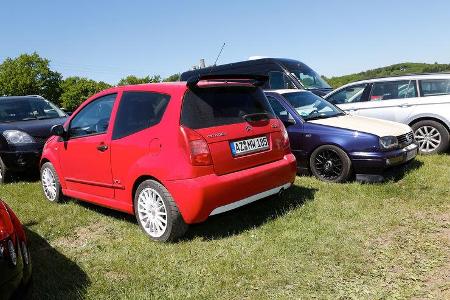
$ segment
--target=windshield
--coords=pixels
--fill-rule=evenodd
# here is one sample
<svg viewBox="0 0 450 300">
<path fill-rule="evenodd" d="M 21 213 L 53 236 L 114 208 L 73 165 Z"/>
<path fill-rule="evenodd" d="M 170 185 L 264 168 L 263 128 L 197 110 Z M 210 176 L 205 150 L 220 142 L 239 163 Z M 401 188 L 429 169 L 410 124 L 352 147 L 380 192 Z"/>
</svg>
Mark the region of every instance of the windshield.
<svg viewBox="0 0 450 300">
<path fill-rule="evenodd" d="M 285 64 L 285 66 L 292 75 L 297 78 L 306 89 L 331 89 L 331 86 L 318 74 L 313 70 L 307 66 L 302 63 L 298 62 L 299 63 L 293 63 Z"/>
<path fill-rule="evenodd" d="M 305 91 L 301 92 L 297 92 L 282 94 L 286 99 L 297 112 L 305 121 L 310 120 L 324 118 L 334 117 L 346 114 L 343 111 L 327 101 L 311 92 Z"/>
<path fill-rule="evenodd" d="M 40 98 L 8 98 L 6 99 L 0 99 L 0 122 L 9 122 L 24 121 L 40 119 L 47 119 L 64 117 L 67 115 L 52 103 L 44 99 Z"/>
</svg>

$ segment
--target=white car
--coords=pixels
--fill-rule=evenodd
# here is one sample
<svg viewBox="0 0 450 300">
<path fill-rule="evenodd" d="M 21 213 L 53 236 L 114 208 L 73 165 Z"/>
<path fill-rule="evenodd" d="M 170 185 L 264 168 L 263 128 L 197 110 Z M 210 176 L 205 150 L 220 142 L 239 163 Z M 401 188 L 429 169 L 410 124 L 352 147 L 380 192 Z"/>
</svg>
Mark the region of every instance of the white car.
<svg viewBox="0 0 450 300">
<path fill-rule="evenodd" d="M 448 149 L 450 140 L 450 74 L 439 73 L 433 74 L 412 75 L 373 79 L 355 82 L 345 85 L 323 97 L 343 110 L 351 114 L 376 118 L 399 122 L 409 125 L 413 128 L 415 138 L 418 143 L 421 154 L 431 154 L 444 152 Z"/>
</svg>

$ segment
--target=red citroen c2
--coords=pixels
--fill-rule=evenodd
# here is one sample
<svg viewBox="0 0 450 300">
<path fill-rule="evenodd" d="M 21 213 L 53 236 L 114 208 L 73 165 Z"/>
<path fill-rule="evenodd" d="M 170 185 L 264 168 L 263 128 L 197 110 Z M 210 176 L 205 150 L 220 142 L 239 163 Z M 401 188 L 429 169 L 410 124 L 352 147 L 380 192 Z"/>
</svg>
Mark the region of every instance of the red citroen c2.
<svg viewBox="0 0 450 300">
<path fill-rule="evenodd" d="M 135 215 L 143 231 L 154 240 L 163 241 L 173 240 L 185 233 L 188 224 L 202 222 L 212 215 L 224 212 L 279 192 L 289 187 L 294 180 L 296 173 L 296 161 L 290 150 L 288 137 L 284 126 L 274 115 L 260 86 L 267 78 L 262 76 L 206 76 L 193 78 L 187 82 L 148 84 L 110 88 L 91 97 L 76 110 L 64 125 L 57 125 L 52 128 L 52 137 L 46 142 L 41 160 L 41 178 L 44 194 L 49 201 L 58 202 L 65 196 L 72 197 Z"/>
</svg>

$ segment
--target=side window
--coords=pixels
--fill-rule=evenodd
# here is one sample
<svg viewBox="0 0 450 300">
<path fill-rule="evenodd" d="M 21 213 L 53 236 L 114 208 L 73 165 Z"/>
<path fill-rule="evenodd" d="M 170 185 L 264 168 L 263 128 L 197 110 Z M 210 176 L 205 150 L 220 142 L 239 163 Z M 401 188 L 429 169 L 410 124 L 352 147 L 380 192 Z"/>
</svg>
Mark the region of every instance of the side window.
<svg viewBox="0 0 450 300">
<path fill-rule="evenodd" d="M 407 98 L 417 97 L 416 83 L 415 80 L 402 80 L 400 81 L 378 82 L 374 82 L 371 92 L 370 97 L 370 101 L 398 99 Z"/>
<path fill-rule="evenodd" d="M 290 89 L 295 88 L 288 77 L 283 72 L 277 71 L 272 71 L 268 73 L 269 77 L 269 81 L 270 89 Z"/>
<path fill-rule="evenodd" d="M 352 103 L 361 102 L 362 98 L 362 96 L 367 85 L 368 84 L 363 84 L 359 85 L 356 85 L 347 87 L 333 94 L 329 97 L 326 100 L 334 104 L 339 104 Z"/>
<path fill-rule="evenodd" d="M 109 124 L 110 117 L 114 102 L 116 98 L 117 94 L 112 94 L 103 96 L 91 102 L 87 105 L 71 120 L 69 129 L 69 133 L 70 137 L 79 137 L 104 133 L 107 131 Z"/>
<path fill-rule="evenodd" d="M 450 94 L 450 79 L 434 79 L 430 80 L 421 80 L 419 81 L 420 85 L 420 88 L 423 96 L 429 96 L 446 95 Z"/>
<path fill-rule="evenodd" d="M 276 99 L 274 97 L 268 96 L 267 98 L 274 112 L 279 119 L 284 120 L 289 119 L 293 119 L 292 115 L 288 112 L 287 111 L 283 105 Z"/>
<path fill-rule="evenodd" d="M 124 92 L 121 99 L 116 117 L 112 139 L 119 139 L 155 125 L 160 122 L 161 119 L 169 102 L 170 96 L 163 94 L 148 92 Z"/>
</svg>

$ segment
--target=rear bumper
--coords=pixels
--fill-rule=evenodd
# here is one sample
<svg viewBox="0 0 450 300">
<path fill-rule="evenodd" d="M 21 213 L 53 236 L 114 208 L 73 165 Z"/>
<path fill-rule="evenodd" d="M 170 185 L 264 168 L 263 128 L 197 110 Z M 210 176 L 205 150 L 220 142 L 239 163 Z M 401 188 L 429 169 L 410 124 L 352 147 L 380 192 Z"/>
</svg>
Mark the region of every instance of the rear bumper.
<svg viewBox="0 0 450 300">
<path fill-rule="evenodd" d="M 221 213 L 238 207 L 277 193 L 281 190 L 287 188 L 294 182 L 296 174 L 296 161 L 294 155 L 288 154 L 282 159 L 278 161 L 248 169 L 220 176 L 213 174 L 196 178 L 163 182 L 173 197 L 182 215 L 185 222 L 189 224 L 201 222 L 207 219 L 209 215 Z"/>
<path fill-rule="evenodd" d="M 403 164 L 415 158 L 418 152 L 418 146 L 415 144 L 410 144 L 404 148 L 391 151 L 387 152 L 357 152 L 349 153 L 350 158 L 352 162 L 354 171 L 357 176 L 361 174 L 381 175 L 385 169 L 395 166 Z"/>
</svg>

